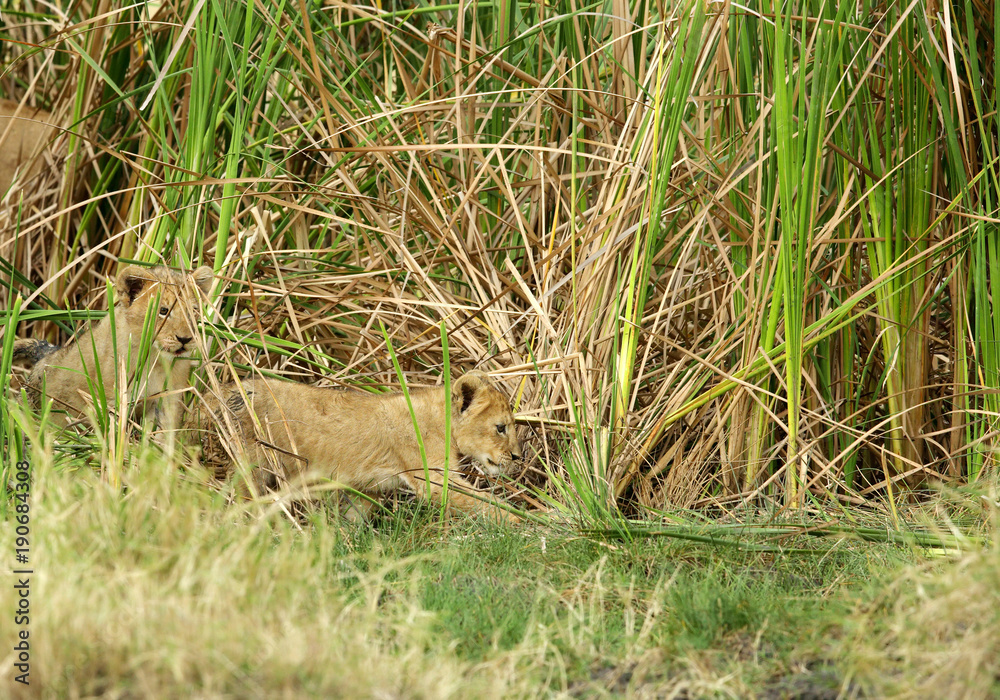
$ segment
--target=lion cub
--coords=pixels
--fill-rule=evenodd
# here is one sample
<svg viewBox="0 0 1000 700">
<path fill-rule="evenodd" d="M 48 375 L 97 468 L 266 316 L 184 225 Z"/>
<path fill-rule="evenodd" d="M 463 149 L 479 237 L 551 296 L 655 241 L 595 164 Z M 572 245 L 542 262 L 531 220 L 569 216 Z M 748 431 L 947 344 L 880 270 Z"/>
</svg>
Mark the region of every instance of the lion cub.
<svg viewBox="0 0 1000 700">
<path fill-rule="evenodd" d="M 207 407 L 214 417 L 201 421 L 204 453 L 221 458 L 227 471 L 233 470 L 224 453 L 214 442 L 222 425 L 235 432 L 237 450 L 245 450 L 243 457 L 253 466 L 251 481 L 258 494 L 276 484 L 276 478 L 328 478 L 370 496 L 402 489 L 425 497 L 428 491 L 423 461 L 404 393 L 377 395 L 359 391 L 314 387 L 287 381 L 264 379 L 247 380 L 223 386 L 221 398 L 208 398 Z M 471 513 L 484 513 L 500 519 L 510 517 L 505 511 L 466 494 L 475 488 L 459 474 L 461 455 L 476 459 L 490 476 L 510 472 L 522 456 L 509 403 L 481 371 L 471 371 L 451 384 L 451 444 L 445 442 L 445 387 L 412 390 L 410 396 L 425 451 L 430 483 L 430 497 L 440 503 L 446 454 L 449 461 L 449 502 L 452 507 Z"/>
<path fill-rule="evenodd" d="M 14 345 L 14 359 L 35 362 L 26 383 L 31 402 L 37 407 L 43 394 L 53 399 L 55 408 L 67 409 L 67 422 L 72 422 L 84 414 L 88 396 L 102 385 L 109 406 L 116 406 L 120 389 L 117 385 L 118 363 L 129 362 L 125 369 L 130 387 L 139 387 L 129 394 L 143 400 L 161 392 L 167 392 L 156 409 L 158 423 L 167 430 L 176 427 L 180 401 L 178 390 L 186 386 L 194 335 L 192 324 L 197 317 L 198 305 L 192 284 L 203 292 L 208 292 L 213 276 L 211 268 L 200 267 L 188 276 L 161 266 L 148 268 L 129 265 L 119 272 L 115 284 L 114 335 L 110 314 L 63 348 L 38 340 L 17 340 Z M 147 315 L 151 317 L 153 340 L 144 361 L 140 364 L 140 344 Z"/>
<path fill-rule="evenodd" d="M 22 105 L 10 100 L 0 98 L 0 200 L 4 197 L 19 172 L 18 179 L 22 183 L 41 170 L 41 160 L 36 157 L 43 145 L 53 137 L 56 129 L 52 122 L 52 115 L 40 109 Z"/>
</svg>

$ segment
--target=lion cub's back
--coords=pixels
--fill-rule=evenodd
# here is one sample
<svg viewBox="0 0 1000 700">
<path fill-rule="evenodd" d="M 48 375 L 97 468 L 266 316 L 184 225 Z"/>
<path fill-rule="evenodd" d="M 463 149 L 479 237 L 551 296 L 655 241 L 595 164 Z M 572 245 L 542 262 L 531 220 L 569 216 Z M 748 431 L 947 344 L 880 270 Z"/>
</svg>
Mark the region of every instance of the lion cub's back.
<svg viewBox="0 0 1000 700">
<path fill-rule="evenodd" d="M 312 386 L 290 381 L 266 379 L 242 380 L 242 387 L 258 420 L 271 426 L 271 435 L 283 434 L 278 443 L 285 443 L 285 437 L 300 441 L 299 450 L 305 444 L 315 445 L 317 449 L 322 449 L 315 438 L 335 439 L 340 443 L 364 443 L 374 439 L 380 442 L 381 434 L 389 422 L 387 397 L 358 390 Z M 246 438 L 254 434 L 253 420 L 239 387 L 234 384 L 228 386 L 224 399 L 231 416 L 236 419 Z"/>
<path fill-rule="evenodd" d="M 386 397 L 351 389 L 321 388 L 288 381 L 254 379 L 241 382 L 242 388 L 264 433 L 262 439 L 288 453 L 298 455 L 302 460 L 283 458 L 287 467 L 296 470 L 308 463 L 311 468 L 359 484 L 363 479 L 353 472 L 366 473 L 375 465 L 389 464 L 393 444 L 392 431 L 386 431 Z M 254 422 L 240 388 L 234 384 L 226 387 L 223 397 L 229 414 L 235 421 L 248 444 L 256 442 Z"/>
<path fill-rule="evenodd" d="M 265 379 L 248 379 L 241 382 L 242 388 L 258 416 L 268 415 L 272 420 L 279 420 L 279 414 L 283 414 L 286 420 L 308 422 L 323 418 L 346 421 L 359 411 L 374 410 L 378 403 L 378 397 L 359 390 L 312 386 L 290 381 Z M 227 386 L 226 403 L 229 410 L 237 414 L 245 413 L 247 408 L 239 388 L 233 384 Z"/>
</svg>

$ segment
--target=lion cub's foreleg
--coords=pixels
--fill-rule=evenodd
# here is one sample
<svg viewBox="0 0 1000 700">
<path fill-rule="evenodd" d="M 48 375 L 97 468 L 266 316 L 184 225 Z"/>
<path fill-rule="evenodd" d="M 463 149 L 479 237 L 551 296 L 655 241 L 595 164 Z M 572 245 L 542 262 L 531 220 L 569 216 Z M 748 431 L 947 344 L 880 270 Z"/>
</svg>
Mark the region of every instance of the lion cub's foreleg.
<svg viewBox="0 0 1000 700">
<path fill-rule="evenodd" d="M 460 475 L 451 470 L 448 476 L 448 507 L 472 514 L 481 515 L 503 522 L 515 522 L 519 519 L 511 513 L 496 506 L 489 502 L 466 494 L 478 491 L 475 487 Z M 412 491 L 422 498 L 427 498 L 429 493 L 431 502 L 441 504 L 444 494 L 443 484 L 444 480 L 443 464 L 441 468 L 433 468 L 429 469 L 430 481 L 430 489 L 423 469 L 403 471 L 399 475 Z"/>
</svg>

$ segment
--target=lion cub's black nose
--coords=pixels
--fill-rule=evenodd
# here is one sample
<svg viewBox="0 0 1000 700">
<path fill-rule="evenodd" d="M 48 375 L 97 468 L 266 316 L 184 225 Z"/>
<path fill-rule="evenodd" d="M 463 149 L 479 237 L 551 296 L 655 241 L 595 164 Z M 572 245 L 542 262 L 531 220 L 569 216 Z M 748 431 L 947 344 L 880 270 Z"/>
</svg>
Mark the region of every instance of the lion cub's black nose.
<svg viewBox="0 0 1000 700">
<path fill-rule="evenodd" d="M 522 455 L 517 453 L 512 453 L 512 459 L 519 462 L 522 461 Z"/>
<path fill-rule="evenodd" d="M 177 336 L 177 340 L 181 345 L 185 345 L 190 342 L 193 338 L 191 337 L 183 337 Z"/>
</svg>

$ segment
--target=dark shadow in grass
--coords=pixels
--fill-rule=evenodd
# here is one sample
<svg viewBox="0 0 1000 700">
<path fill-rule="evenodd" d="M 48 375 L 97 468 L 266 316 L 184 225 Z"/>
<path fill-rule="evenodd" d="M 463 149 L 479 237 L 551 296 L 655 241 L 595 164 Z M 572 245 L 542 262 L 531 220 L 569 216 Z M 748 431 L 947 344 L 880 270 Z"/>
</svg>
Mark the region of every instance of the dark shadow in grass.
<svg viewBox="0 0 1000 700">
<path fill-rule="evenodd" d="M 854 700 L 866 697 L 858 684 L 850 682 L 845 685 L 844 680 L 836 669 L 824 666 L 769 681 L 762 687 L 757 695 L 758 700 Z"/>
</svg>

